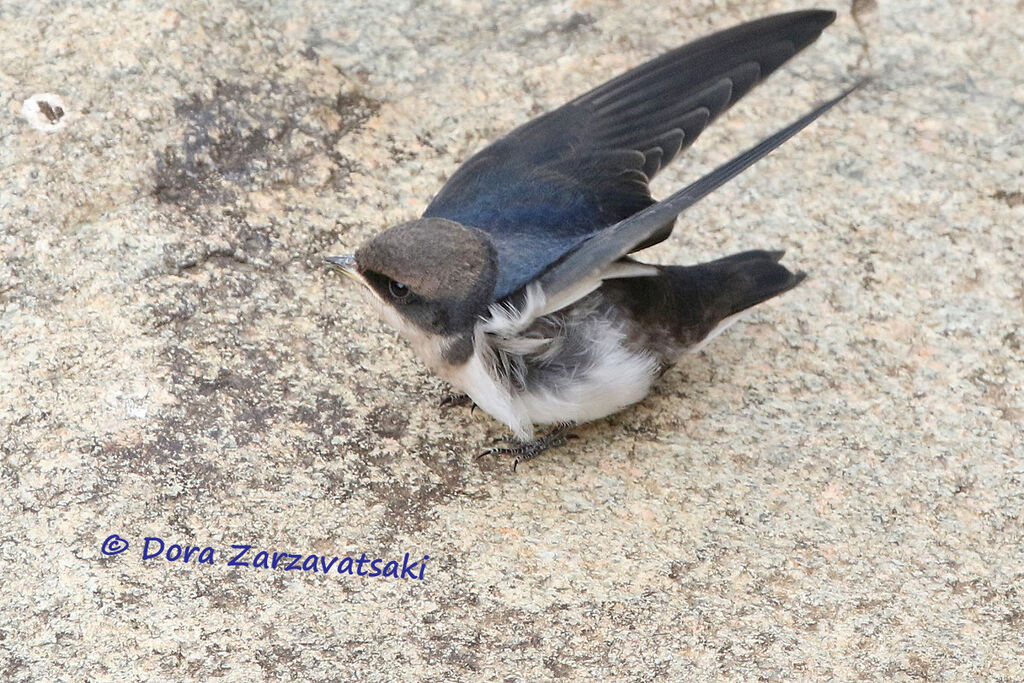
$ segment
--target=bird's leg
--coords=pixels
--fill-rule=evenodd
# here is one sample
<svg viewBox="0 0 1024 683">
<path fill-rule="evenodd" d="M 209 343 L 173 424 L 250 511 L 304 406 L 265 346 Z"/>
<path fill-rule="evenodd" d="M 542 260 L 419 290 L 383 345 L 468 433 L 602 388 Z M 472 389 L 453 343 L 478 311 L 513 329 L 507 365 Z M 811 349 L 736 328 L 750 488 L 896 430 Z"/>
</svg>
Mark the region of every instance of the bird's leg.
<svg viewBox="0 0 1024 683">
<path fill-rule="evenodd" d="M 472 402 L 469 394 L 450 392 L 443 396 L 439 403 L 439 408 L 446 409 L 451 407 L 460 406 L 471 405 L 471 412 L 475 410 L 476 404 Z"/>
<path fill-rule="evenodd" d="M 577 438 L 576 434 L 570 434 L 569 430 L 575 425 L 572 423 L 559 423 L 552 432 L 530 441 L 508 441 L 510 445 L 501 447 L 493 447 L 483 450 L 476 459 L 489 455 L 515 455 L 512 468 L 514 472 L 519 464 L 533 459 L 548 449 L 563 445 L 570 439 Z"/>
</svg>

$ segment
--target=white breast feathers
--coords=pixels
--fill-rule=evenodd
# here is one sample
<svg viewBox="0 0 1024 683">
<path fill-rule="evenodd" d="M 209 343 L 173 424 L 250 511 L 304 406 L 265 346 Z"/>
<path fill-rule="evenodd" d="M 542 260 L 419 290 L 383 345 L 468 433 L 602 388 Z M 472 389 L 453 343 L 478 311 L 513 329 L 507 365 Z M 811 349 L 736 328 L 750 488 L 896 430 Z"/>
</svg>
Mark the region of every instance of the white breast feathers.
<svg viewBox="0 0 1024 683">
<path fill-rule="evenodd" d="M 519 439 L 533 439 L 533 425 L 567 422 L 584 422 L 604 417 L 644 398 L 659 370 L 658 362 L 652 355 L 627 348 L 623 320 L 598 291 L 554 312 L 545 309 L 545 297 L 539 286 L 531 285 L 522 304 L 516 309 L 507 304 L 491 306 L 489 317 L 476 324 L 473 357 L 449 378 L 481 408 L 508 426 Z"/>
</svg>

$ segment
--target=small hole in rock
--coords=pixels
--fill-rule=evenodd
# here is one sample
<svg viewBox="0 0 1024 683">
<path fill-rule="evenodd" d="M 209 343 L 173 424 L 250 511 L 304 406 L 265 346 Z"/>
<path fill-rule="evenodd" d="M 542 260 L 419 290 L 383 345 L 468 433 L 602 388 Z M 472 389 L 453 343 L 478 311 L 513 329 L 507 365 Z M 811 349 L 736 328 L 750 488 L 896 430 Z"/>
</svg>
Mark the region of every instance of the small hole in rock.
<svg viewBox="0 0 1024 683">
<path fill-rule="evenodd" d="M 40 111 L 51 123 L 55 123 L 63 117 L 64 113 L 63 109 L 58 105 L 52 105 L 44 100 L 40 100 L 36 103 Z"/>
</svg>

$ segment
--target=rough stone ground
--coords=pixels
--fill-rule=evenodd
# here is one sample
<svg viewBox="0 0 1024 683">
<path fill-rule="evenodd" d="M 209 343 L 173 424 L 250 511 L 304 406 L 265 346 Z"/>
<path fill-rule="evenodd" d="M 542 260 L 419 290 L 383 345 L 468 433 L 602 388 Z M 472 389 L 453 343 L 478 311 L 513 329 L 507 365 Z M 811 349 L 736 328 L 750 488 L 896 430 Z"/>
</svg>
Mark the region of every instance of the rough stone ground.
<svg viewBox="0 0 1024 683">
<path fill-rule="evenodd" d="M 491 138 L 630 66 L 711 30 L 809 2 L 611 2 L 361 1 L 118 3 L 1 0 L 0 22 L 0 679 L 35 680 L 472 679 L 1021 680 L 1024 657 L 1024 398 L 1024 230 L 1024 89 L 1020 0 L 830 3 L 842 17 L 808 53 L 748 97 L 655 185 L 661 197 L 868 72 L 876 81 L 761 164 L 687 214 L 683 226 L 652 258 L 685 263 L 755 247 L 788 248 L 787 262 L 813 273 L 806 285 L 766 307 L 668 374 L 646 403 L 581 430 L 582 438 L 512 474 L 505 463 L 472 460 L 477 447 L 504 432 L 489 417 L 435 408 L 444 389 L 320 261 L 421 210 L 458 163 Z M 303 554 L 430 558 L 422 582 L 227 567 L 231 544 Z M 141 559 L 145 536 L 215 549 L 216 565 Z M 61 130 L 41 133 L 21 114 L 24 99 L 46 93 Z M 115 532 L 132 544 L 124 555 L 104 557 L 100 545 Z"/>
</svg>

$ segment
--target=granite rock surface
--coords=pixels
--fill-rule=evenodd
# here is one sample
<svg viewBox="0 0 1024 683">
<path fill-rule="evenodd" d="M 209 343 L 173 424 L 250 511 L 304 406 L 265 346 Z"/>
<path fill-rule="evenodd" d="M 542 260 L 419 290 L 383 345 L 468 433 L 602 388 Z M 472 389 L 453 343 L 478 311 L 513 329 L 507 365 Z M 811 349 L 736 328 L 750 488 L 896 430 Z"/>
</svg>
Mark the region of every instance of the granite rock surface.
<svg viewBox="0 0 1024 683">
<path fill-rule="evenodd" d="M 579 430 L 582 438 L 511 473 L 507 463 L 472 459 L 478 447 L 505 432 L 484 414 L 436 408 L 446 389 L 321 261 L 420 211 L 456 166 L 492 138 L 625 69 L 692 38 L 759 16 L 808 6 L 791 1 L 630 3 L 620 0 L 400 2 L 315 0 L 157 3 L 0 0 L 0 669 L 1 680 L 504 680 L 1021 680 L 1024 663 L 1024 122 L 1021 1 L 890 0 L 825 3 L 841 15 L 820 41 L 733 109 L 654 185 L 662 197 L 864 76 L 875 81 L 759 165 L 687 213 L 674 237 L 649 254 L 659 262 L 695 262 L 750 248 L 786 248 L 788 263 L 812 277 L 669 372 L 644 404 Z M 421 563 L 423 580 L 353 576 L 336 569 L 361 555 Z M 254 567 L 263 551 L 298 555 L 308 571 Z M 201 551 L 168 562 L 172 544 L 213 549 L 204 563 Z M 229 566 L 233 545 L 251 545 L 246 566 Z M 164 554 L 143 560 L 146 537 L 163 539 Z M 100 548 L 115 533 L 129 549 L 107 557 Z"/>
</svg>

